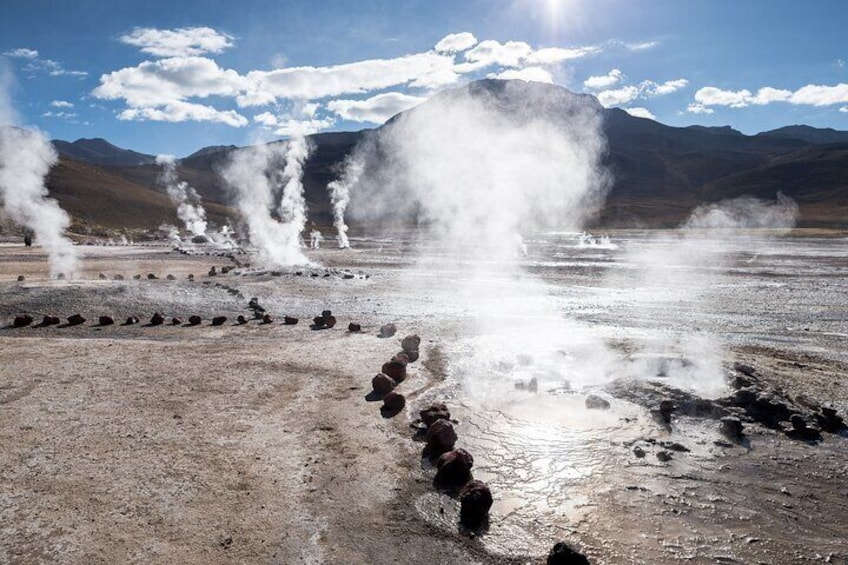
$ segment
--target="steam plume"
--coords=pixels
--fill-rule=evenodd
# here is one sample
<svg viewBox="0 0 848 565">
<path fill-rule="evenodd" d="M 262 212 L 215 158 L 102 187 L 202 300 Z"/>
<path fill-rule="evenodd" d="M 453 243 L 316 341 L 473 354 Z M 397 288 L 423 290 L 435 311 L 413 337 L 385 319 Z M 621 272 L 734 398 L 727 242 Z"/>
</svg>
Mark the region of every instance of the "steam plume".
<svg viewBox="0 0 848 565">
<path fill-rule="evenodd" d="M 303 165 L 309 153 L 309 145 L 305 137 L 301 136 L 288 141 L 285 153 L 280 144 L 261 144 L 241 149 L 233 153 L 229 161 L 219 173 L 231 188 L 237 206 L 247 224 L 251 244 L 256 247 L 259 258 L 266 266 L 282 267 L 310 263 L 303 252 L 300 238 L 306 221 L 306 208 L 301 178 Z M 282 185 L 283 191 L 281 202 L 278 206 L 273 202 Z M 282 221 L 275 219 L 271 211 L 276 211 Z M 285 169 L 281 172 L 284 157 Z"/>
<path fill-rule="evenodd" d="M 156 163 L 162 166 L 163 170 L 159 180 L 165 187 L 168 195 L 177 206 L 177 214 L 187 230 L 194 236 L 201 236 L 206 235 L 207 229 L 206 213 L 200 201 L 200 197 L 194 189 L 184 181 L 178 181 L 176 170 L 176 164 L 174 156 L 161 154 L 157 156 Z"/>
<path fill-rule="evenodd" d="M 339 249 L 350 248 L 350 243 L 347 235 L 348 227 L 345 221 L 345 213 L 350 200 L 350 189 L 358 183 L 364 171 L 363 155 L 357 149 L 345 161 L 342 176 L 328 184 L 330 192 L 334 218 L 334 225 L 337 231 Z"/>
<path fill-rule="evenodd" d="M 44 179 L 52 166 L 58 162 L 58 157 L 51 143 L 40 131 L 31 130 L 14 127 L 14 117 L 8 91 L 12 78 L 10 73 L 0 64 L 0 195 L 5 213 L 13 220 L 31 229 L 35 234 L 36 240 L 48 253 L 51 278 L 61 274 L 71 277 L 76 276 L 78 263 L 76 249 L 64 233 L 70 227 L 70 218 L 54 199 L 48 197 L 48 191 L 44 184 Z"/>
</svg>

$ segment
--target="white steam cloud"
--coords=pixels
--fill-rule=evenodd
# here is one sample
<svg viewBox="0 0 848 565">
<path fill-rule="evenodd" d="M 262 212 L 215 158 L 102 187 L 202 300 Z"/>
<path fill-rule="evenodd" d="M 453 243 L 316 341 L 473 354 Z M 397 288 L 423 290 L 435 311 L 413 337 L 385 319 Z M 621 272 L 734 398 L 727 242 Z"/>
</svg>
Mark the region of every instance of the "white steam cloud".
<svg viewBox="0 0 848 565">
<path fill-rule="evenodd" d="M 219 173 L 231 188 L 237 205 L 247 225 L 251 244 L 256 248 L 260 261 L 270 267 L 284 267 L 310 263 L 304 254 L 301 238 L 306 222 L 306 205 L 302 180 L 303 167 L 311 149 L 310 145 L 305 136 L 300 135 L 289 140 L 283 149 L 282 144 L 262 144 L 241 149 L 233 153 L 229 162 Z M 282 186 L 282 196 L 278 206 L 275 202 L 275 195 L 279 193 Z M 279 218 L 273 217 L 272 212 L 276 212 Z"/>
<path fill-rule="evenodd" d="M 163 170 L 159 180 L 165 187 L 168 195 L 177 206 L 177 214 L 187 230 L 194 236 L 206 236 L 207 229 L 206 213 L 200 201 L 200 197 L 197 193 L 187 182 L 178 180 L 177 175 L 175 158 L 170 155 L 157 155 L 156 163 L 162 166 Z"/>
<path fill-rule="evenodd" d="M 61 274 L 70 277 L 76 276 L 78 263 L 77 254 L 72 242 L 65 234 L 70 225 L 70 218 L 55 199 L 49 198 L 44 179 L 51 167 L 58 162 L 58 157 L 51 143 L 41 132 L 14 127 L 15 119 L 8 92 L 13 80 L 10 72 L 0 64 L 0 198 L 6 215 L 34 232 L 36 240 L 48 253 L 51 278 Z"/>
<path fill-rule="evenodd" d="M 334 216 L 334 225 L 337 231 L 338 244 L 340 249 L 349 248 L 348 227 L 345 221 L 345 213 L 350 201 L 350 189 L 358 183 L 363 173 L 365 165 L 362 152 L 356 147 L 345 161 L 343 171 L 340 177 L 328 184 Z"/>
</svg>

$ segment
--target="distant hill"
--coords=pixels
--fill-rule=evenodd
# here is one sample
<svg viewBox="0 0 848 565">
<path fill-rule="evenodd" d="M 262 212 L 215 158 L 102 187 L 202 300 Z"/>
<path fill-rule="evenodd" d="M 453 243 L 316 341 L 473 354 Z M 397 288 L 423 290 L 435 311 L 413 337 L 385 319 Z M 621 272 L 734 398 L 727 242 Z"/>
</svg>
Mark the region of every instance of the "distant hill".
<svg viewBox="0 0 848 565">
<path fill-rule="evenodd" d="M 119 166 L 134 166 L 155 163 L 156 157 L 117 147 L 102 138 L 94 138 L 92 139 L 79 139 L 73 142 L 69 142 L 61 140 L 53 140 L 52 143 L 60 155 L 96 165 Z"/>
<path fill-rule="evenodd" d="M 671 127 L 649 119 L 635 117 L 620 109 L 603 109 L 591 95 L 576 94 L 558 86 L 538 83 L 487 79 L 436 95 L 449 98 L 463 88 L 505 111 L 538 111 L 539 101 L 544 101 L 546 115 L 555 120 L 558 107 L 564 112 L 575 99 L 594 106 L 603 116 L 603 128 L 609 145 L 605 161 L 614 183 L 594 225 L 613 227 L 672 227 L 682 222 L 697 205 L 747 194 L 773 199 L 779 191 L 797 200 L 801 211 L 800 225 L 848 227 L 848 132 L 802 126 L 790 126 L 750 136 L 728 127 Z M 79 213 L 102 218 L 110 225 L 121 225 L 123 217 L 155 228 L 173 206 L 151 207 L 149 191 L 164 198 L 157 180 L 161 170 L 155 163 L 155 157 L 116 147 L 104 140 L 81 140 L 71 143 L 53 141 L 62 156 L 100 167 L 97 171 L 98 187 L 111 187 L 112 206 L 95 212 L 78 199 L 74 208 Z M 304 168 L 304 185 L 311 220 L 327 225 L 333 220 L 326 185 L 337 177 L 345 158 L 368 132 L 379 135 L 382 129 L 398 119 L 398 115 L 376 130 L 322 133 L 309 136 L 315 148 Z M 212 146 L 202 148 L 178 162 L 177 175 L 191 184 L 216 213 L 231 214 L 228 191 L 216 172 L 227 160 L 236 146 Z M 73 183 L 78 194 L 94 172 L 77 179 L 85 170 L 63 158 L 64 174 L 52 173 L 51 188 L 64 206 L 67 183 Z M 148 193 L 127 191 L 127 198 L 119 207 L 118 181 Z M 133 206 L 137 204 L 147 211 L 137 215 Z"/>
</svg>

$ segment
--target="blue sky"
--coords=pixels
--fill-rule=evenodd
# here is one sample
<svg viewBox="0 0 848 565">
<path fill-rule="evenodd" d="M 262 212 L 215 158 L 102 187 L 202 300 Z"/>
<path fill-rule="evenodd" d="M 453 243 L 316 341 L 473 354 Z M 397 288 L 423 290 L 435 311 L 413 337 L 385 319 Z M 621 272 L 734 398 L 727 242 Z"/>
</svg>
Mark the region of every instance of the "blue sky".
<svg viewBox="0 0 848 565">
<path fill-rule="evenodd" d="M 773 1 L 521 0 L 452 2 L 431 0 L 419 2 L 387 1 L 325 2 L 252 0 L 86 1 L 4 0 L 0 8 L 0 64 L 15 77 L 10 90 L 22 124 L 38 126 L 56 138 L 104 137 L 118 145 L 149 153 L 188 154 L 206 145 L 243 144 L 303 132 L 363 129 L 442 90 L 485 76 L 551 81 L 575 91 L 596 94 L 604 105 L 621 107 L 670 125 L 729 125 L 749 134 L 795 123 L 848 130 L 848 50 L 844 26 L 848 19 L 848 2 L 842 0 L 806 2 Z"/>
</svg>

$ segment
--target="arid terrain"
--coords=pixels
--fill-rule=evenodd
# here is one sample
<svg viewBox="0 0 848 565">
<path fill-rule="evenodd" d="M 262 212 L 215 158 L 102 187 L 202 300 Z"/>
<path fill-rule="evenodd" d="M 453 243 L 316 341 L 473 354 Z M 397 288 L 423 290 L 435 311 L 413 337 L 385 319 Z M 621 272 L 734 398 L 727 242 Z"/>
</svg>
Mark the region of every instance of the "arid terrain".
<svg viewBox="0 0 848 565">
<path fill-rule="evenodd" d="M 486 287 L 508 317 L 488 322 L 463 284 L 469 276 L 433 255 L 429 263 L 418 262 L 419 244 L 404 238 L 356 240 L 352 250 L 323 249 L 309 253 L 316 266 L 273 272 L 235 266 L 250 262 L 250 255 L 179 253 L 167 245 L 80 246 L 82 271 L 79 281 L 48 281 L 45 255 L 16 243 L 0 244 L 0 318 L 5 326 L 18 314 L 86 317 L 82 325 L 0 329 L 0 563 L 543 563 L 552 544 L 564 540 L 597 563 L 848 563 L 848 439 L 844 431 L 799 437 L 787 419 L 790 412 L 814 426 L 825 405 L 846 418 L 848 391 L 845 318 L 848 311 L 844 234 L 808 235 L 762 244 L 755 253 L 736 248 L 702 292 L 679 295 L 642 293 L 628 252 L 645 244 L 642 236 L 621 232 L 607 246 L 550 237 L 529 242 L 521 273 L 489 279 Z M 411 428 L 421 408 L 437 400 L 450 406 L 461 445 L 475 455 L 474 475 L 491 485 L 495 500 L 487 531 L 469 532 L 457 527 L 457 501 L 433 489 L 433 473 Z M 381 416 L 380 403 L 367 400 L 373 375 L 399 350 L 402 336 L 421 335 L 421 355 L 398 390 L 407 397 L 406 409 L 392 419 Z M 715 394 L 688 392 L 673 374 L 707 349 L 686 348 L 683 337 L 696 334 L 716 342 Z M 272 324 L 235 324 L 253 296 L 275 318 Z M 584 373 L 590 344 L 603 343 L 610 370 Z M 546 313 L 538 315 L 533 304 L 507 305 L 508 297 L 530 295 L 543 282 Z M 743 438 L 729 438 L 719 432 L 721 418 L 731 415 L 744 422 Z M 333 329 L 310 330 L 311 319 L 329 308 L 339 321 Z M 537 332 L 556 345 L 543 351 L 521 341 Z M 763 410 L 740 400 L 742 389 L 772 402 Z M 588 410 L 585 401 L 592 393 L 608 401 L 609 409 Z M 202 316 L 201 325 L 169 325 L 172 317 Z M 380 339 L 378 329 L 389 321 L 397 325 L 397 335 Z M 668 339 L 675 345 L 658 355 L 649 345 Z M 656 407 L 667 398 L 675 405 L 667 419 Z M 155 311 L 165 316 L 165 325 L 147 324 Z M 114 316 L 116 325 L 99 326 L 100 315 Z M 300 318 L 298 325 L 282 325 L 284 314 Z M 221 327 L 209 324 L 214 315 L 229 318 Z M 363 325 L 361 334 L 347 331 L 350 321 Z M 683 277 L 693 289 L 697 268 Z M 140 324 L 123 325 L 128 316 L 138 316 Z M 532 330 L 520 319 L 525 305 Z"/>
</svg>

